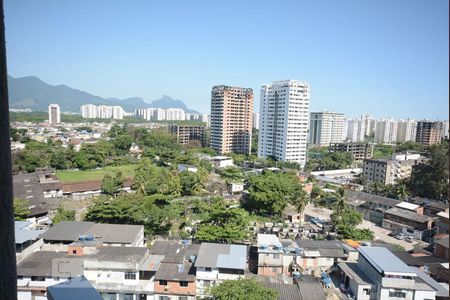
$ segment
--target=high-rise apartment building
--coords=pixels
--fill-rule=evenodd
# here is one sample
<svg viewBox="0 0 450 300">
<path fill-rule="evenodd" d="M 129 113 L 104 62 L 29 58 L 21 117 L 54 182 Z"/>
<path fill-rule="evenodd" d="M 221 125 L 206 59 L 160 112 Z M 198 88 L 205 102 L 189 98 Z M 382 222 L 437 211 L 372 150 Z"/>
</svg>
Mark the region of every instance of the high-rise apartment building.
<svg viewBox="0 0 450 300">
<path fill-rule="evenodd" d="M 260 122 L 258 148 L 258 157 L 272 157 L 277 160 L 283 161 L 296 162 L 303 166 L 306 162 L 306 150 L 308 138 L 310 88 L 308 83 L 295 80 L 286 80 L 284 81 L 276 81 L 271 84 L 266 84 L 262 86 L 261 91 L 260 114 Z"/>
<path fill-rule="evenodd" d="M 442 138 L 449 138 L 449 120 L 441 122 L 443 123 Z"/>
<path fill-rule="evenodd" d="M 260 116 L 258 112 L 254 112 L 256 113 L 253 113 L 253 128 L 258 130 L 259 128 Z"/>
<path fill-rule="evenodd" d="M 166 112 L 166 120 L 172 120 L 170 121 L 181 120 L 185 120 L 185 113 L 183 109 L 177 108 L 168 108 L 170 109 L 166 109 L 165 114 Z"/>
<path fill-rule="evenodd" d="M 398 121 L 397 130 L 397 137 L 396 141 L 399 142 L 413 141 L 415 140 L 416 132 L 416 127 L 417 123 L 416 121 L 412 119 L 407 119 L 409 120 L 400 120 Z"/>
<path fill-rule="evenodd" d="M 81 105 L 80 110 L 83 118 L 88 118 L 111 119 L 123 119 L 124 113 L 125 115 L 123 108 L 120 106 L 112 106 L 102 105 L 96 106 L 91 104 Z"/>
<path fill-rule="evenodd" d="M 416 131 L 416 142 L 420 143 L 424 145 L 430 145 L 435 144 L 440 142 L 443 134 L 443 122 L 435 121 L 429 121 L 425 120 L 423 121 L 418 121 Z"/>
<path fill-rule="evenodd" d="M 343 137 L 344 135 L 346 141 L 353 142 L 360 142 L 364 141 L 365 133 L 365 124 L 363 120 L 353 119 L 346 119 L 344 120 L 343 131 Z"/>
<path fill-rule="evenodd" d="M 87 105 L 82 105 L 80 108 L 81 114 L 83 118 L 97 118 L 97 106 L 92 104 L 85 104 Z"/>
<path fill-rule="evenodd" d="M 366 136 L 370 136 L 374 135 L 376 128 L 376 124 L 377 122 L 375 118 L 370 115 L 363 115 L 362 114 L 361 119 L 364 123 L 365 132 L 364 135 Z"/>
<path fill-rule="evenodd" d="M 253 113 L 253 90 L 249 88 L 234 87 L 220 85 L 212 87 L 211 98 L 211 113 L 210 117 L 211 127 L 211 147 L 222 154 L 231 152 L 245 154 L 250 154 L 251 148 L 252 123 Z"/>
<path fill-rule="evenodd" d="M 381 119 L 383 120 L 377 122 L 374 139 L 375 143 L 385 144 L 389 144 L 394 143 L 397 141 L 397 133 L 398 121 L 391 119 Z"/>
<path fill-rule="evenodd" d="M 60 122 L 60 108 L 58 104 L 50 104 L 48 107 L 49 120 L 49 124 L 52 125 L 59 124 Z"/>
<path fill-rule="evenodd" d="M 343 136 L 344 124 L 344 114 L 340 113 L 330 112 L 312 112 L 310 115 L 309 140 L 309 144 L 314 145 L 327 146 L 331 143 L 338 143 L 344 140 Z"/>
</svg>

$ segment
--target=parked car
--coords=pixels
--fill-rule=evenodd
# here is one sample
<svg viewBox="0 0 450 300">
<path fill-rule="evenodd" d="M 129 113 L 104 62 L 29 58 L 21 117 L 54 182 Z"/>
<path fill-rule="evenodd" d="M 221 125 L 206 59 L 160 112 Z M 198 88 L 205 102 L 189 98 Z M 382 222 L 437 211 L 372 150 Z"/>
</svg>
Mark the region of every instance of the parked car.
<svg viewBox="0 0 450 300">
<path fill-rule="evenodd" d="M 406 242 L 407 241 L 411 243 L 415 241 L 415 237 L 413 236 L 407 236 L 406 238 Z"/>
<path fill-rule="evenodd" d="M 404 233 L 400 233 L 394 236 L 394 237 L 399 240 L 404 240 L 406 236 Z"/>
</svg>

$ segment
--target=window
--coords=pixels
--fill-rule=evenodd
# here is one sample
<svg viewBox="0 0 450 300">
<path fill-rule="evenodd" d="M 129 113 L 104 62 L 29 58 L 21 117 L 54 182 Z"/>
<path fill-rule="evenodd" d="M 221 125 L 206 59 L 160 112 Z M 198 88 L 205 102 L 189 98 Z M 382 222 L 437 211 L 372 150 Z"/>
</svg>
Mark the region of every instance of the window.
<svg viewBox="0 0 450 300">
<path fill-rule="evenodd" d="M 167 296 L 159 296 L 159 300 L 169 300 L 171 299 Z"/>
<path fill-rule="evenodd" d="M 186 296 L 179 296 L 178 299 L 181 300 L 188 300 L 188 297 Z"/>
<path fill-rule="evenodd" d="M 167 284 L 167 280 L 159 280 L 159 285 L 166 286 Z"/>
<path fill-rule="evenodd" d="M 123 300 L 133 300 L 134 296 L 133 294 L 124 294 L 124 296 Z"/>
<path fill-rule="evenodd" d="M 406 298 L 406 293 L 401 291 L 389 291 L 389 297 L 404 298 Z"/>
<path fill-rule="evenodd" d="M 136 278 L 136 272 L 125 272 L 124 277 L 127 280 L 135 280 Z"/>
<path fill-rule="evenodd" d="M 206 267 L 205 270 L 206 272 L 210 272 L 213 270 L 209 267 Z"/>
<path fill-rule="evenodd" d="M 205 280 L 204 279 L 203 284 L 205 287 L 210 287 L 211 283 L 211 281 L 207 280 Z"/>
<path fill-rule="evenodd" d="M 363 289 L 363 293 L 366 295 L 370 295 L 371 291 L 370 289 Z"/>
<path fill-rule="evenodd" d="M 188 282 L 186 281 L 180 281 L 179 284 L 181 287 L 188 287 Z"/>
<path fill-rule="evenodd" d="M 280 255 L 278 254 L 273 254 L 273 258 L 275 259 L 279 259 Z"/>
<path fill-rule="evenodd" d="M 77 251 L 76 250 L 72 250 L 72 254 L 76 255 L 77 253 Z"/>
</svg>

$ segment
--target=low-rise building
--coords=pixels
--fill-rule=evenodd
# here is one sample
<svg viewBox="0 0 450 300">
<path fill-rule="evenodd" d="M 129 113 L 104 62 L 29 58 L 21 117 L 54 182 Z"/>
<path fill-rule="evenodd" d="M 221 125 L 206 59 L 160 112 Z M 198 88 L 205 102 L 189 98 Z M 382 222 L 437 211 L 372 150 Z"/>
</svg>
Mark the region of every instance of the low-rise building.
<svg viewBox="0 0 450 300">
<path fill-rule="evenodd" d="M 144 246 L 144 226 L 140 225 L 110 224 L 102 224 L 90 222 L 62 221 L 61 222 L 50 228 L 42 235 L 44 243 L 53 244 L 60 244 L 67 245 L 79 240 L 80 236 L 90 236 L 97 241 L 99 241 L 102 245 L 107 246 L 141 247 Z"/>
<path fill-rule="evenodd" d="M 18 263 L 31 254 L 35 251 L 38 250 L 43 243 L 41 236 L 46 230 L 35 230 L 30 227 L 31 223 L 26 221 L 15 221 L 15 239 L 16 255 L 16 259 L 17 263 Z"/>
<path fill-rule="evenodd" d="M 364 159 L 363 171 L 363 175 L 366 181 L 370 183 L 375 182 L 380 183 L 385 185 L 389 184 L 393 184 L 397 183 L 401 179 L 409 178 L 412 172 L 413 166 L 418 164 L 420 159 L 420 154 L 397 154 L 388 159 Z"/>
<path fill-rule="evenodd" d="M 432 229 L 434 221 L 431 217 L 427 216 L 408 210 L 403 209 L 398 207 L 394 207 L 389 209 L 384 212 L 384 219 L 382 223 L 382 227 L 391 230 L 395 234 L 402 233 L 413 236 L 418 239 L 421 240 L 429 241 L 432 235 Z"/>
<path fill-rule="evenodd" d="M 215 168 L 223 168 L 231 166 L 234 166 L 233 161 L 234 160 L 230 157 L 224 156 L 216 156 L 210 158 L 210 162 L 214 165 Z"/>
<path fill-rule="evenodd" d="M 438 257 L 447 259 L 448 261 L 449 243 L 449 236 L 446 236 L 446 237 L 439 239 L 435 240 L 434 243 L 435 244 L 434 251 L 434 255 Z"/>
<path fill-rule="evenodd" d="M 358 300 L 369 300 L 373 299 L 388 300 L 406 299 L 411 300 L 436 299 L 436 289 L 430 285 L 417 274 L 418 270 L 408 266 L 386 248 L 382 247 L 369 247 L 363 246 L 358 248 L 359 256 L 357 263 L 339 263 L 338 265 L 342 273 L 341 281 L 344 289 Z"/>
<path fill-rule="evenodd" d="M 197 295 L 201 296 L 207 295 L 207 289 L 220 283 L 225 280 L 233 280 L 243 278 L 245 270 L 247 269 L 247 246 L 241 245 L 220 244 L 212 243 L 202 243 L 200 246 L 197 258 L 195 262 L 196 272 L 196 281 Z"/>
<path fill-rule="evenodd" d="M 332 152 L 349 152 L 353 155 L 352 156 L 355 161 L 362 161 L 365 159 L 369 159 L 373 157 L 373 152 L 374 146 L 375 145 L 367 143 L 347 142 L 345 143 L 331 143 L 329 147 L 329 151 Z"/>
<path fill-rule="evenodd" d="M 178 164 L 178 171 L 181 172 L 186 171 L 196 173 L 198 170 L 198 168 L 194 166 L 185 164 Z"/>
<path fill-rule="evenodd" d="M 384 214 L 387 210 L 392 208 L 401 203 L 401 201 L 383 196 L 375 195 L 363 192 L 353 191 L 347 191 L 348 200 L 349 206 L 362 214 L 364 219 L 369 221 L 373 223 L 378 226 L 382 226 Z"/>
<path fill-rule="evenodd" d="M 450 213 L 447 211 L 437 213 L 438 218 L 436 223 L 437 227 L 437 233 L 438 235 L 443 234 L 449 234 L 449 214 Z"/>
</svg>

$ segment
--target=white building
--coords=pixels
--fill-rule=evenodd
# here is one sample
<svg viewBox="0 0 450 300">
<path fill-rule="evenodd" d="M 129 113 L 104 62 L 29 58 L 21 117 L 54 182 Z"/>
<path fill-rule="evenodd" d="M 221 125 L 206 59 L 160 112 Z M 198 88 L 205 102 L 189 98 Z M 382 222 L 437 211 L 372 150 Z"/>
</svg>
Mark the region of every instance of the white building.
<svg viewBox="0 0 450 300">
<path fill-rule="evenodd" d="M 442 137 L 444 138 L 448 138 L 449 136 L 449 120 L 448 120 L 441 122 L 443 123 L 442 127 L 443 125 L 443 129 L 442 133 L 443 131 Z"/>
<path fill-rule="evenodd" d="M 338 143 L 343 141 L 344 119 L 344 114 L 340 113 L 331 112 L 325 111 L 327 112 L 312 112 L 310 115 L 309 140 L 309 144 L 314 145 L 327 146 L 331 143 Z"/>
<path fill-rule="evenodd" d="M 49 120 L 49 124 L 52 125 L 59 124 L 60 122 L 60 108 L 58 104 L 50 104 L 48 107 Z"/>
<path fill-rule="evenodd" d="M 365 132 L 365 136 L 370 136 L 374 134 L 376 129 L 377 120 L 373 117 L 370 115 L 363 115 L 362 114 L 361 119 L 364 123 Z"/>
<path fill-rule="evenodd" d="M 344 130 L 345 140 L 346 140 L 350 142 L 360 142 L 364 141 L 365 133 L 365 124 L 363 120 L 353 119 L 347 119 L 344 121 L 343 132 Z"/>
<path fill-rule="evenodd" d="M 416 129 L 417 123 L 416 121 L 412 119 L 407 119 L 409 120 L 400 120 L 398 121 L 397 130 L 397 137 L 396 141 L 398 142 L 415 141 L 416 133 Z"/>
<path fill-rule="evenodd" d="M 125 113 L 122 107 L 120 106 L 112 106 L 102 105 L 96 106 L 91 104 L 81 105 L 80 110 L 83 118 L 88 118 L 111 119 L 123 119 L 123 117 Z"/>
<path fill-rule="evenodd" d="M 185 113 L 183 109 L 175 108 L 168 108 L 170 109 L 166 109 L 166 120 L 185 120 Z"/>
<path fill-rule="evenodd" d="M 80 108 L 81 114 L 83 118 L 97 118 L 97 106 L 92 104 L 85 104 L 87 105 L 82 105 Z"/>
<path fill-rule="evenodd" d="M 377 127 L 375 131 L 375 135 L 374 138 L 375 143 L 388 144 L 395 143 L 397 140 L 397 133 L 398 123 L 396 120 L 390 119 L 381 119 L 383 120 L 377 122 Z"/>
<path fill-rule="evenodd" d="M 259 128 L 259 124 L 260 120 L 259 122 L 260 117 L 259 113 L 255 112 L 253 114 L 253 128 L 258 130 Z"/>
<path fill-rule="evenodd" d="M 309 124 L 309 110 L 310 88 L 308 83 L 295 80 L 285 80 L 263 85 L 261 89 L 260 116 L 260 128 L 258 146 L 258 157 L 266 157 L 271 156 L 278 160 L 285 161 L 296 162 L 303 166 L 306 162 L 306 152 Z"/>
</svg>

